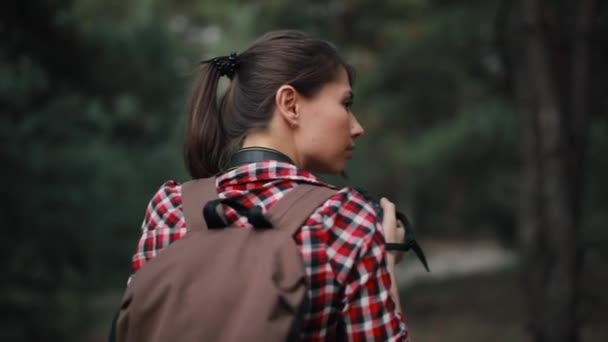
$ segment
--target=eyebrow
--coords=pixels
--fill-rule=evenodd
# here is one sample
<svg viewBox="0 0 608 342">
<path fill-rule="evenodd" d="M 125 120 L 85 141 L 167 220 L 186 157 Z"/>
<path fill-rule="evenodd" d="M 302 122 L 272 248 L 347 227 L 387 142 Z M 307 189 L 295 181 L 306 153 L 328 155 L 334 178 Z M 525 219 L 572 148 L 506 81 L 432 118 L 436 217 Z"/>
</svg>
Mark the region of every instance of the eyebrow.
<svg viewBox="0 0 608 342">
<path fill-rule="evenodd" d="M 350 91 L 345 92 L 345 96 L 351 100 L 354 100 L 354 92 L 353 94 L 352 90 L 348 90 Z"/>
</svg>

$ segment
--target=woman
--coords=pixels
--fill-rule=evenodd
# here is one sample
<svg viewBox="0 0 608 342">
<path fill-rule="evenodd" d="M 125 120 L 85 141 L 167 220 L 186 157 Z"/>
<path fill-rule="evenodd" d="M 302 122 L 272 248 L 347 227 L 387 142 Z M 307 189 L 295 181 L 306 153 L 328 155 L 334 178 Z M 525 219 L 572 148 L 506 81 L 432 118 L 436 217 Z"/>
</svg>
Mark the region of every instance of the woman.
<svg viewBox="0 0 608 342">
<path fill-rule="evenodd" d="M 266 211 L 291 190 L 302 183 L 323 184 L 311 172 L 338 174 L 344 171 L 347 160 L 351 158 L 356 139 L 365 132 L 351 111 L 353 72 L 329 43 L 292 31 L 280 31 L 265 34 L 243 53 L 202 62 L 201 73 L 191 100 L 185 139 L 185 158 L 188 169 L 193 179 L 216 176 L 218 197 L 235 199 L 246 207 L 260 206 Z M 315 211 L 294 237 L 302 255 L 309 280 L 310 310 L 304 318 L 302 340 L 334 340 L 336 336 L 345 336 L 350 340 L 407 340 L 408 334 L 400 308 L 395 276 L 396 254 L 384 250 L 384 242 L 399 242 L 403 236 L 403 229 L 397 229 L 394 205 L 385 199 L 380 200 L 385 216 L 380 223 L 372 206 L 361 194 L 349 187 L 340 190 Z M 162 186 L 148 206 L 142 229 L 143 233 L 133 260 L 134 273 L 165 247 L 188 233 L 182 208 L 181 185 L 170 180 Z M 277 158 L 233 164 L 230 159 L 248 151 L 268 152 Z M 226 219 L 237 226 L 248 227 L 247 220 L 234 211 L 225 210 Z M 231 80 L 219 103 L 216 99 L 219 79 L 225 75 Z"/>
</svg>

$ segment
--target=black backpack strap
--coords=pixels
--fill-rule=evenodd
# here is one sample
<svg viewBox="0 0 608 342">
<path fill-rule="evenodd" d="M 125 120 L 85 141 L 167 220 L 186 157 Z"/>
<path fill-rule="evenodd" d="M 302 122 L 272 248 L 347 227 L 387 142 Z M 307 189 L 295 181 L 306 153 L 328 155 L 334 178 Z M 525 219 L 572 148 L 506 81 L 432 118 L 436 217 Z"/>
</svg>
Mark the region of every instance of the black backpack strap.
<svg viewBox="0 0 608 342">
<path fill-rule="evenodd" d="M 268 211 L 268 216 L 274 227 L 290 231 L 292 235 L 295 234 L 309 216 L 320 206 L 332 196 L 336 194 L 337 190 L 322 185 L 304 184 L 300 184 L 290 191 L 276 204 Z"/>
<path fill-rule="evenodd" d="M 189 181 L 182 185 L 182 205 L 187 227 L 189 231 L 197 231 L 204 230 L 208 228 L 203 215 L 202 215 L 204 206 L 210 201 L 218 199 L 218 196 L 216 186 L 216 177 L 211 177 L 208 178 Z"/>
</svg>

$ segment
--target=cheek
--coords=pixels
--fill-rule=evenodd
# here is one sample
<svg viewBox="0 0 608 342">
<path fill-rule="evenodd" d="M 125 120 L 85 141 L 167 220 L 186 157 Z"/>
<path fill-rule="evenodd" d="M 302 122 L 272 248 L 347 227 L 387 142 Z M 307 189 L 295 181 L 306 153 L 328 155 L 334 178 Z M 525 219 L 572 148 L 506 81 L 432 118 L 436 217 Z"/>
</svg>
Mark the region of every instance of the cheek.
<svg viewBox="0 0 608 342">
<path fill-rule="evenodd" d="M 341 104 L 332 104 L 325 107 L 323 113 L 318 117 L 323 121 L 318 124 L 322 125 L 325 130 L 329 131 L 333 135 L 342 135 L 342 133 L 350 131 L 350 118 L 349 114 Z"/>
<path fill-rule="evenodd" d="M 350 116 L 341 105 L 329 104 L 325 104 L 322 106 L 317 106 L 314 108 L 310 108 L 309 116 L 301 124 L 301 142 L 304 143 L 304 149 L 308 153 L 317 154 L 319 153 L 324 154 L 336 149 L 342 149 L 342 145 L 347 144 L 350 137 Z"/>
<path fill-rule="evenodd" d="M 321 144 L 325 147 L 330 147 L 330 145 L 335 145 L 341 143 L 346 138 L 348 138 L 350 130 L 350 125 L 348 117 L 341 117 L 345 114 L 337 112 L 329 113 L 321 117 L 309 126 L 309 135 L 310 143 Z"/>
<path fill-rule="evenodd" d="M 338 111 L 337 111 L 332 118 L 331 127 L 332 135 L 337 139 L 349 139 L 350 135 L 351 128 L 350 114 L 343 109 Z"/>
<path fill-rule="evenodd" d="M 327 113 L 323 116 L 319 115 L 318 120 L 310 120 L 301 132 L 299 148 L 304 158 L 306 167 L 312 171 L 332 174 L 340 172 L 344 169 L 346 161 L 345 149 L 348 145 L 350 141 L 350 121 L 346 113 L 336 111 L 333 113 Z"/>
</svg>

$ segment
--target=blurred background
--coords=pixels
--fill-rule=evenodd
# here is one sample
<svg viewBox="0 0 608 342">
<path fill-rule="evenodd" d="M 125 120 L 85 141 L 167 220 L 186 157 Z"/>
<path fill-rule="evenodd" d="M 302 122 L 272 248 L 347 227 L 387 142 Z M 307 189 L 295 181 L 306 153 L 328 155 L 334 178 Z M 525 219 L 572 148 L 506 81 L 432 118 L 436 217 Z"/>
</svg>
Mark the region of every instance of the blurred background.
<svg viewBox="0 0 608 342">
<path fill-rule="evenodd" d="M 3 228 L 0 266 L 1 341 L 104 341 L 129 273 L 146 204 L 165 179 L 188 180 L 180 153 L 185 106 L 199 60 L 243 50 L 260 34 L 272 29 L 295 28 L 332 41 L 358 70 L 355 111 L 366 130 L 348 170 L 348 179 L 328 178 L 332 183 L 354 185 L 391 198 L 412 219 L 419 242 L 425 247 L 432 272 L 428 275 L 414 256 L 408 256 L 399 269 L 403 306 L 414 341 L 608 341 L 604 320 L 608 313 L 608 254 L 603 246 L 608 242 L 608 91 L 608 4 L 602 0 L 394 0 L 388 1 L 195 0 L 7 0 L 0 6 L 0 166 Z"/>
</svg>

